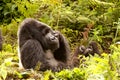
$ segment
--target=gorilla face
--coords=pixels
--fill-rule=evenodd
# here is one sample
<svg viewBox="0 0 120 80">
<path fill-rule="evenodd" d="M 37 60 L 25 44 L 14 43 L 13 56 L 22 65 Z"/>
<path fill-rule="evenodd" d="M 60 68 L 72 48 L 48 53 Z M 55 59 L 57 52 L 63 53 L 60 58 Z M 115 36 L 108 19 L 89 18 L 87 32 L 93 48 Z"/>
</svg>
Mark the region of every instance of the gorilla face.
<svg viewBox="0 0 120 80">
<path fill-rule="evenodd" d="M 51 49 L 53 51 L 59 48 L 60 44 L 59 43 L 59 34 L 57 32 L 50 30 L 49 30 L 45 36 L 46 41 L 49 49 Z"/>
</svg>

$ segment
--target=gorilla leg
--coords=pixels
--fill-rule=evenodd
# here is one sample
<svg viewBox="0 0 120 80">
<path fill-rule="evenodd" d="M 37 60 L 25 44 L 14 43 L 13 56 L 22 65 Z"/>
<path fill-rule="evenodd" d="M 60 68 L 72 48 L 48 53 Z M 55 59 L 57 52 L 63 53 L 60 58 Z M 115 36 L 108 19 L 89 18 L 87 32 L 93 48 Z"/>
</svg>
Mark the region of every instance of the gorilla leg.
<svg viewBox="0 0 120 80">
<path fill-rule="evenodd" d="M 20 56 L 21 62 L 24 68 L 26 69 L 35 68 L 35 65 L 36 67 L 38 63 L 41 62 L 40 69 L 43 70 L 44 70 L 44 68 L 50 69 L 49 68 L 49 66 L 45 58 L 45 54 L 40 43 L 36 40 L 32 39 L 31 39 L 27 41 L 26 42 L 21 48 L 20 51 L 21 56 L 20 54 Z"/>
</svg>

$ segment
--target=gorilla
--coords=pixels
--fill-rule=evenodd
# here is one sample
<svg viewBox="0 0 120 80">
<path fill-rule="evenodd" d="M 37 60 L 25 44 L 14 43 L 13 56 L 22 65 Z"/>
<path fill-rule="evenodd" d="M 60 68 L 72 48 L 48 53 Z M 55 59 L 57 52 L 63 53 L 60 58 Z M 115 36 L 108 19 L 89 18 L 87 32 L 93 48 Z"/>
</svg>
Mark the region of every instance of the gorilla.
<svg viewBox="0 0 120 80">
<path fill-rule="evenodd" d="M 101 51 L 100 51 L 98 43 L 94 41 L 93 41 L 89 42 L 89 44 L 87 46 L 81 45 L 76 48 L 71 58 L 70 63 L 68 67 L 70 66 L 70 68 L 79 67 L 80 64 L 86 61 L 85 60 L 83 57 L 84 55 L 86 57 L 90 56 L 90 55 L 94 56 L 96 54 L 101 55 Z M 83 56 L 79 56 L 82 55 L 83 55 Z"/>
<path fill-rule="evenodd" d="M 48 70 L 57 71 L 61 70 L 66 67 L 70 59 L 70 48 L 68 43 L 64 36 L 58 31 L 56 31 L 52 30 L 49 26 L 37 20 L 30 18 L 28 18 L 24 20 L 23 21 L 20 25 L 18 31 L 18 39 L 19 55 L 19 60 L 20 66 L 24 68 L 25 69 L 35 69 L 37 66 L 38 68 L 38 70 L 43 71 Z M 39 65 L 41 67 L 38 67 Z"/>
<path fill-rule="evenodd" d="M 99 50 L 97 42 L 93 41 L 91 41 L 86 48 L 84 45 L 79 46 L 76 50 L 76 53 L 79 53 L 85 56 L 86 57 L 90 55 L 94 56 L 95 54 L 95 53 L 99 55 L 101 54 L 100 50 Z"/>
</svg>

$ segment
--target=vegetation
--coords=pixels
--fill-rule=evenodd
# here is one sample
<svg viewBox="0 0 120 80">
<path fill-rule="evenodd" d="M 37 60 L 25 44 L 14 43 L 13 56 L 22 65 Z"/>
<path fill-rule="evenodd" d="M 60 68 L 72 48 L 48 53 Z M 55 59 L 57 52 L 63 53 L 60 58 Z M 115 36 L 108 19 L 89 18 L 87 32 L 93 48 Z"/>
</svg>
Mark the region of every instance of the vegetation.
<svg viewBox="0 0 120 80">
<path fill-rule="evenodd" d="M 45 80 L 97 80 L 119 80 L 120 78 L 120 43 L 116 43 L 120 41 L 120 1 L 118 0 L 4 0 L 0 1 L 0 27 L 2 31 L 3 39 L 3 49 L 1 53 L 0 51 L 0 78 L 1 80 L 22 79 Z M 78 68 L 75 68 L 71 70 L 67 69 L 63 70 L 62 71 L 53 73 L 54 72 L 48 71 L 42 72 L 34 70 L 23 70 L 19 69 L 18 65 L 18 61 L 17 40 L 17 32 L 19 24 L 23 19 L 28 17 L 31 17 L 39 20 L 51 26 L 53 29 L 61 31 L 68 39 L 69 42 L 72 50 L 74 50 L 78 45 L 85 44 L 92 40 L 96 41 L 99 43 L 103 50 L 102 56 L 101 57 L 97 55 L 88 57 L 84 57 L 79 61 L 83 61 Z M 89 33 L 84 30 L 85 28 L 90 28 Z"/>
</svg>

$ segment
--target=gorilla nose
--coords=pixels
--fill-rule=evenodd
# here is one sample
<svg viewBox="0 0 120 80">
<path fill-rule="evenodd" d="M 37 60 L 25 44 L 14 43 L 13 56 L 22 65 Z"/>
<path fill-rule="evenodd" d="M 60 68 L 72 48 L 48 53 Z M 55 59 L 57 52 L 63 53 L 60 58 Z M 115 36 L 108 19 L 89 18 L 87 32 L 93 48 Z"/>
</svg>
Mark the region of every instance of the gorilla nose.
<svg viewBox="0 0 120 80">
<path fill-rule="evenodd" d="M 49 38 L 51 39 L 49 40 L 55 40 L 55 36 L 53 36 Z"/>
</svg>

